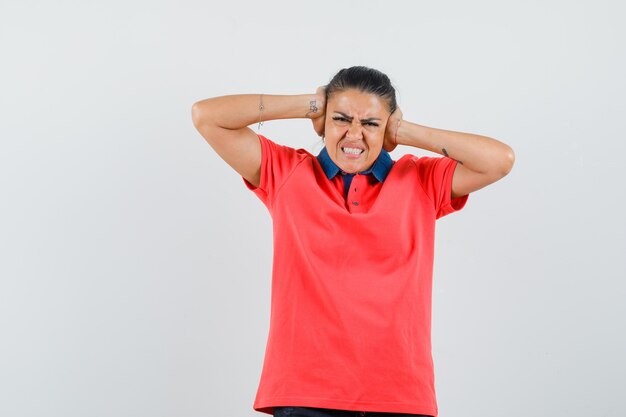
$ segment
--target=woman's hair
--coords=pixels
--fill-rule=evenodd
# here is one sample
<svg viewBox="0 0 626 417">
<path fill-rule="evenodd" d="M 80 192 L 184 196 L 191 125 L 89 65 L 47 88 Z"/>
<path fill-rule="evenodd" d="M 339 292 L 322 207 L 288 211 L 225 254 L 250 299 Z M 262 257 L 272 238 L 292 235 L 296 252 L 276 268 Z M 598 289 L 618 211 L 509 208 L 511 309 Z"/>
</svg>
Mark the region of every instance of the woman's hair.
<svg viewBox="0 0 626 417">
<path fill-rule="evenodd" d="M 387 103 L 389 112 L 392 113 L 397 109 L 396 93 L 394 88 L 391 84 L 389 77 L 385 74 L 375 69 L 362 66 L 354 66 L 349 68 L 344 68 L 337 72 L 325 88 L 326 102 L 328 103 L 329 98 L 335 93 L 345 91 L 349 89 L 355 89 L 362 92 L 374 94 L 380 97 Z"/>
</svg>

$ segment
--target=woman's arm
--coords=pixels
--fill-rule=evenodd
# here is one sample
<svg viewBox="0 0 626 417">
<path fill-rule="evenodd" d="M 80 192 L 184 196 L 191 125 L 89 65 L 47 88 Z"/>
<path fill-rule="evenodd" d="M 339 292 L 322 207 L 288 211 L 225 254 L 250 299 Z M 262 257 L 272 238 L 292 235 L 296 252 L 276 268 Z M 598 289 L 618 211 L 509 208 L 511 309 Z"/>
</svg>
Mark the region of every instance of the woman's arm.
<svg viewBox="0 0 626 417">
<path fill-rule="evenodd" d="M 451 199 L 471 193 L 499 180 L 508 174 L 512 169 L 515 159 L 514 151 L 511 147 L 495 139 L 480 135 L 439 129 L 419 125 L 402 119 L 397 129 L 396 143 L 411 146 L 435 152 L 454 159 L 458 162 L 453 177 Z"/>
<path fill-rule="evenodd" d="M 260 180 L 261 154 L 261 146 L 257 134 L 247 126 L 263 121 L 280 119 L 299 118 L 305 118 L 316 119 L 325 112 L 325 97 L 317 92 L 316 94 L 288 95 L 245 94 L 221 96 L 198 101 L 192 105 L 192 119 L 195 127 L 222 159 L 253 185 L 258 186 Z"/>
</svg>

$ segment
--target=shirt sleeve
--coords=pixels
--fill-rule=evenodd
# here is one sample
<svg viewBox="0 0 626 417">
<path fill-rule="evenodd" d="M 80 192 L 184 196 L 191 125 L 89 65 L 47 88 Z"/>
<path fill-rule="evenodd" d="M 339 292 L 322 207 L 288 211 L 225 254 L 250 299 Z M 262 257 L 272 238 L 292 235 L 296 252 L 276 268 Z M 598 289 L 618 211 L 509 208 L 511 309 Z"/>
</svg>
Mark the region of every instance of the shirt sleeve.
<svg viewBox="0 0 626 417">
<path fill-rule="evenodd" d="M 448 157 L 433 157 L 424 156 L 420 157 L 414 157 L 413 160 L 417 168 L 419 181 L 423 189 L 432 202 L 436 215 L 436 220 L 453 212 L 461 210 L 465 205 L 470 194 L 451 199 L 451 191 L 454 172 L 457 165 L 457 161 Z"/>
<path fill-rule="evenodd" d="M 269 210 L 272 207 L 275 199 L 282 186 L 299 163 L 304 159 L 305 155 L 302 150 L 278 144 L 262 135 L 257 134 L 261 144 L 262 158 L 261 163 L 260 182 L 258 187 L 256 187 L 243 177 L 241 177 L 246 187 L 253 192 L 263 203 Z"/>
</svg>

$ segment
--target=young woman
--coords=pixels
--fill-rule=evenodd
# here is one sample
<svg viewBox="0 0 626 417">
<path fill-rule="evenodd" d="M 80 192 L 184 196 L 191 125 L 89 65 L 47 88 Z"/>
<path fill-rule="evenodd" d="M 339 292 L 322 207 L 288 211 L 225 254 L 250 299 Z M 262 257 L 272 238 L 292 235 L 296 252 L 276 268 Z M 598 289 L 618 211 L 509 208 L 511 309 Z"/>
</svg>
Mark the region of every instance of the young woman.
<svg viewBox="0 0 626 417">
<path fill-rule="evenodd" d="M 358 66 L 340 70 L 327 85 L 319 88 L 315 94 L 289 95 L 242 94 L 217 97 L 199 101 L 192 106 L 193 123 L 212 148 L 242 177 L 244 183 L 264 204 L 272 216 L 274 240 L 270 326 L 262 372 L 253 409 L 278 416 L 308 417 L 347 416 L 438 416 L 431 349 L 431 305 L 435 220 L 463 208 L 470 194 L 502 178 L 513 168 L 514 152 L 507 144 L 484 136 L 431 128 L 404 120 L 388 76 L 374 69 Z M 246 127 L 261 121 L 292 118 L 310 118 L 316 133 L 324 138 L 325 146 L 318 155 L 282 145 Z M 405 155 L 394 161 L 388 154 L 399 144 L 437 152 L 443 157 Z"/>
</svg>

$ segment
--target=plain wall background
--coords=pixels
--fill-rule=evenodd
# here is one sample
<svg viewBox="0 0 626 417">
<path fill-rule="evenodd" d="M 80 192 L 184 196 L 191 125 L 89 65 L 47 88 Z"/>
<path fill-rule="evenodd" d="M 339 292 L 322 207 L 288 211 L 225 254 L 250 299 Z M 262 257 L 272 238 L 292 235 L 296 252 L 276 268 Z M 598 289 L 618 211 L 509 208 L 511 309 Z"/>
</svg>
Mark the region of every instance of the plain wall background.
<svg viewBox="0 0 626 417">
<path fill-rule="evenodd" d="M 202 98 L 237 93 L 294 94 L 312 93 L 342 67 L 365 64 L 387 73 L 396 87 L 405 119 L 428 126 L 487 135 L 511 145 L 517 155 L 513 171 L 499 182 L 471 194 L 465 209 L 438 220 L 433 297 L 433 349 L 440 416 L 622 416 L 626 408 L 625 255 L 624 191 L 626 34 L 622 1 L 443 2 L 323 1 L 310 2 L 112 1 L 1 1 L 0 6 L 0 416 L 174 416 L 178 417 L 263 415 L 252 410 L 268 332 L 272 251 L 271 219 L 263 205 L 192 127 L 191 105 Z M 266 121 L 259 132 L 278 142 L 318 153 L 322 146 L 308 119 Z M 396 161 L 402 154 L 435 155 L 424 150 L 400 146 L 391 154 Z"/>
</svg>

